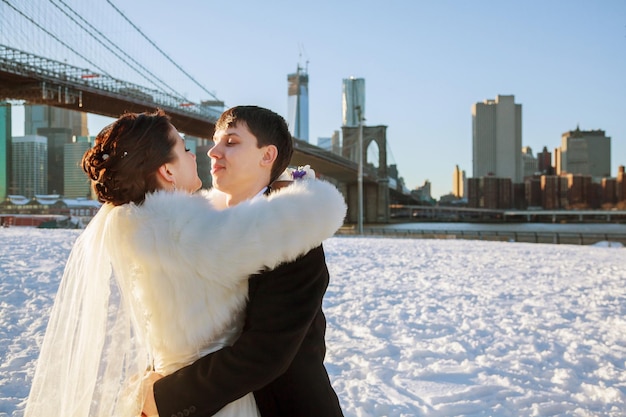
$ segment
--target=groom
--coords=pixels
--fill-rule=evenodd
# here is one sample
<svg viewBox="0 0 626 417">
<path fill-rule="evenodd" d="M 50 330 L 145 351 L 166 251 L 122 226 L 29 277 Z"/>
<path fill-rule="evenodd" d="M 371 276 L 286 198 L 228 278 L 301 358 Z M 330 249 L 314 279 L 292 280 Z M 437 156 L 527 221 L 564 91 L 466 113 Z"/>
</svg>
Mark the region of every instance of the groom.
<svg viewBox="0 0 626 417">
<path fill-rule="evenodd" d="M 172 374 L 157 381 L 154 385 L 154 396 L 160 417 L 181 416 L 211 416 L 224 406 L 252 391 L 262 416 L 285 417 L 328 417 L 343 416 L 338 399 L 324 366 L 326 321 L 322 309 L 322 302 L 329 280 L 323 249 L 319 246 L 294 261 L 251 277 L 249 281 L 249 295 L 243 332 L 234 344 L 204 357 Z M 216 124 L 213 146 L 208 153 L 212 162 L 213 186 L 225 194 L 229 207 L 248 199 L 260 198 L 269 192 L 269 185 L 288 167 L 293 151 L 293 142 L 286 123 L 282 117 L 270 110 L 254 106 L 238 106 L 225 111 Z"/>
</svg>

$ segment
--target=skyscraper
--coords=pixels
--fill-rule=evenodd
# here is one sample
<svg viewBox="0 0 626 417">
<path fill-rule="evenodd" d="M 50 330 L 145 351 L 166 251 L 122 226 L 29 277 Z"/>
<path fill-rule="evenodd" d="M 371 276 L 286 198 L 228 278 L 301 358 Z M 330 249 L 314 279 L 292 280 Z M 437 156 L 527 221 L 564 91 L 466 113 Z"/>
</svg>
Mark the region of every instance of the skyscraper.
<svg viewBox="0 0 626 417">
<path fill-rule="evenodd" d="M 189 135 L 185 135 L 185 142 L 190 141 L 190 146 L 187 147 L 196 155 L 197 171 L 202 183 L 202 187 L 206 189 L 211 188 L 212 184 L 211 167 L 211 161 L 208 155 L 208 151 L 212 148 L 212 140 L 204 138 L 194 137 Z"/>
<path fill-rule="evenodd" d="M 89 179 L 83 170 L 81 164 L 82 158 L 85 153 L 92 145 L 95 139 L 83 136 L 78 136 L 73 142 L 64 144 L 63 161 L 63 174 L 64 182 L 63 195 L 67 198 L 87 198 L 91 196 L 91 187 Z"/>
<path fill-rule="evenodd" d="M 19 137 L 13 137 L 12 142 L 12 181 L 15 185 L 15 193 L 32 199 L 37 194 L 47 194 L 47 138 L 40 136 L 30 135 Z"/>
<path fill-rule="evenodd" d="M 24 135 L 37 135 L 38 128 L 71 128 L 73 136 L 88 136 L 87 113 L 44 105 L 34 105 L 26 104 L 24 107 Z"/>
<path fill-rule="evenodd" d="M 523 179 L 534 176 L 538 171 L 538 159 L 533 156 L 533 152 L 531 147 L 526 146 L 522 148 L 521 159 L 522 157 L 522 175 Z"/>
<path fill-rule="evenodd" d="M 522 109 L 521 104 L 515 104 L 513 95 L 504 96 L 498 95 L 495 100 L 486 100 L 482 103 L 475 103 L 472 107 L 473 165 L 473 177 L 478 178 L 490 175 L 502 178 L 509 178 L 515 183 L 521 183 L 523 178 L 521 154 L 522 142 Z"/>
<path fill-rule="evenodd" d="M 65 145 L 72 143 L 72 130 L 69 128 L 37 128 L 37 135 L 47 138 L 48 169 L 47 176 L 47 194 L 65 194 L 64 185 L 64 153 L 66 149 Z"/>
<path fill-rule="evenodd" d="M 288 74 L 288 116 L 287 120 L 290 132 L 294 137 L 309 142 L 309 114 L 308 91 L 308 73 L 298 65 L 296 73 Z"/>
<path fill-rule="evenodd" d="M 0 201 L 4 201 L 7 195 L 11 194 L 10 188 L 11 164 L 11 134 L 11 107 L 10 103 L 4 102 L 0 102 Z"/>
<path fill-rule="evenodd" d="M 581 131 L 577 126 L 576 130 L 566 132 L 562 134 L 561 145 L 556 152 L 558 153 L 556 171 L 558 175 L 569 173 L 574 174 L 589 175 L 598 179 L 604 177 L 610 177 L 611 167 L 611 138 L 606 136 L 604 130 Z"/>
<path fill-rule="evenodd" d="M 212 145 L 208 145 L 202 144 L 197 147 L 196 152 L 197 150 L 196 158 L 198 175 L 201 179 L 203 188 L 208 189 L 212 187 L 211 165 L 211 161 L 207 153 L 211 149 Z"/>
<path fill-rule="evenodd" d="M 625 168 L 622 164 L 618 167 L 618 171 L 616 179 L 616 196 L 618 202 L 626 202 L 626 177 Z"/>
<path fill-rule="evenodd" d="M 453 189 L 452 193 L 455 197 L 459 198 L 463 198 L 465 195 L 465 182 L 466 180 L 465 175 L 465 171 L 460 169 L 458 165 L 455 165 L 455 168 L 453 172 Z"/>
<path fill-rule="evenodd" d="M 65 144 L 72 143 L 72 137 L 88 137 L 87 114 L 78 111 L 44 105 L 26 104 L 24 108 L 24 131 L 26 136 L 43 136 L 47 138 L 47 151 L 48 159 L 46 177 L 47 189 L 37 193 L 46 194 L 65 194 L 64 185 L 65 176 L 64 165 Z"/>
<path fill-rule="evenodd" d="M 330 137 L 318 137 L 317 146 L 323 149 L 328 150 L 330 151 L 332 147 L 332 138 Z"/>
<path fill-rule="evenodd" d="M 554 169 L 552 165 L 552 155 L 547 149 L 544 145 L 543 152 L 538 153 L 537 157 L 538 161 L 538 170 L 541 174 L 548 175 L 554 175 Z"/>
<path fill-rule="evenodd" d="M 365 80 L 362 78 L 357 78 L 351 77 L 347 79 L 343 79 L 342 92 L 342 122 L 343 126 L 352 127 L 357 127 L 359 124 L 359 117 L 365 120 Z"/>
</svg>

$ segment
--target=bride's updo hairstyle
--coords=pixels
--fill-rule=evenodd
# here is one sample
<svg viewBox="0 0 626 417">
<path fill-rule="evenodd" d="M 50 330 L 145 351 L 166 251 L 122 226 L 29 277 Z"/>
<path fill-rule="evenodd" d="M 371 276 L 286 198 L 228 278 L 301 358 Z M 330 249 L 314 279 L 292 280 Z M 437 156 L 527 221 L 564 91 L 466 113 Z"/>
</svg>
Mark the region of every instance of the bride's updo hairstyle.
<svg viewBox="0 0 626 417">
<path fill-rule="evenodd" d="M 176 142 L 171 136 L 172 127 L 169 117 L 160 109 L 151 113 L 126 113 L 114 122 L 106 127 L 97 135 L 94 146 L 85 153 L 82 160 L 83 169 L 92 181 L 93 188 L 99 201 L 117 206 L 131 202 L 140 204 L 144 201 L 146 194 L 159 189 L 156 174 L 158 168 L 174 159 L 173 148 Z"/>
</svg>

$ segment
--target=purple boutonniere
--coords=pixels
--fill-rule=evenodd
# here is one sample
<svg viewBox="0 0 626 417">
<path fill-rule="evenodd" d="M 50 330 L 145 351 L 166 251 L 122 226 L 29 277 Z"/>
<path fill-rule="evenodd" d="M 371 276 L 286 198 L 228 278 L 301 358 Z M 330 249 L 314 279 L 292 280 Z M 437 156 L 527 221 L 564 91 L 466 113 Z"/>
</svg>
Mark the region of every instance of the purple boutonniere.
<svg viewBox="0 0 626 417">
<path fill-rule="evenodd" d="M 296 168 L 287 168 L 280 176 L 277 181 L 286 181 L 307 180 L 311 180 L 316 179 L 316 175 L 315 171 L 311 168 L 309 164 L 304 166 L 300 166 Z"/>
<path fill-rule="evenodd" d="M 294 180 L 299 179 L 301 179 L 308 173 L 304 170 L 303 170 L 297 169 L 299 170 L 295 170 L 292 172 L 292 176 Z"/>
</svg>

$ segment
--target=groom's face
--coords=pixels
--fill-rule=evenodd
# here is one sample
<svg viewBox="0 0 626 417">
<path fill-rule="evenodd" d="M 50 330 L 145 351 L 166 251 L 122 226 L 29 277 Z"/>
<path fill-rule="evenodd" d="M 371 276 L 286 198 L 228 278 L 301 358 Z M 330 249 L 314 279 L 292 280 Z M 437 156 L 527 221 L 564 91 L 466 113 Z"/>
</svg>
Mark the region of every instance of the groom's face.
<svg viewBox="0 0 626 417">
<path fill-rule="evenodd" d="M 211 159 L 211 172 L 213 186 L 219 190 L 228 194 L 251 193 L 245 197 L 250 198 L 260 191 L 268 182 L 271 168 L 265 161 L 264 156 L 267 147 L 258 148 L 257 139 L 249 130 L 245 123 L 239 121 L 237 125 L 215 131 L 213 138 L 214 146 L 208 151 L 208 155 Z"/>
</svg>

